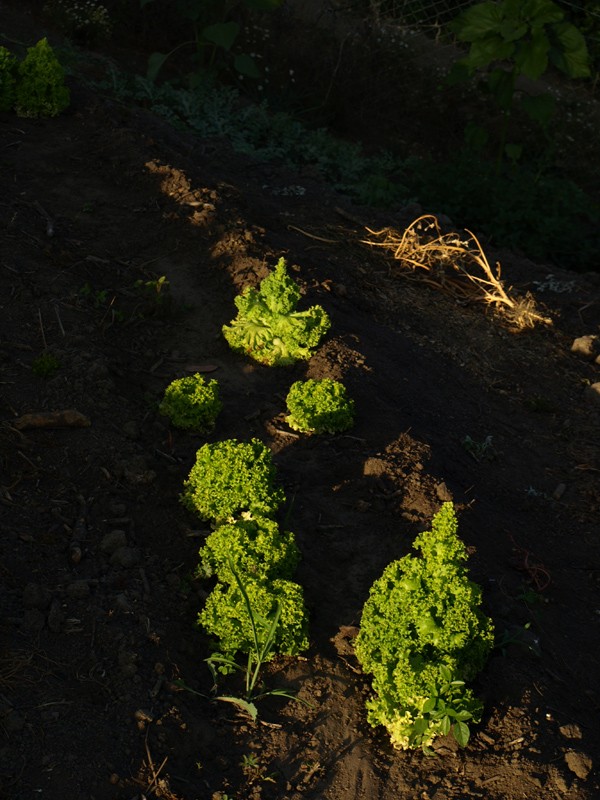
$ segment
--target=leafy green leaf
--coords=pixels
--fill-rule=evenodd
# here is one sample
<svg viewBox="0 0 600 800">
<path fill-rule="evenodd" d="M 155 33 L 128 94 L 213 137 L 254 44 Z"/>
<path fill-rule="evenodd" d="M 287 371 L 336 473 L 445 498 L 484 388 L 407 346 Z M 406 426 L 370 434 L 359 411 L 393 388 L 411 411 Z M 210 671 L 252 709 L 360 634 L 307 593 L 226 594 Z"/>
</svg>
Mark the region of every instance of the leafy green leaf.
<svg viewBox="0 0 600 800">
<path fill-rule="evenodd" d="M 258 79 L 262 77 L 262 74 L 255 61 L 251 56 L 242 53 L 235 56 L 234 61 L 234 68 L 239 74 L 249 78 Z"/>
<path fill-rule="evenodd" d="M 240 25 L 234 21 L 230 21 L 209 25 L 202 29 L 202 35 L 204 39 L 226 50 L 230 50 L 236 39 L 240 30 Z"/>
<path fill-rule="evenodd" d="M 244 712 L 255 722 L 258 715 L 258 711 L 256 706 L 253 702 L 245 700 L 241 698 L 233 696 L 218 696 L 214 699 L 235 705 Z"/>
<path fill-rule="evenodd" d="M 464 722 L 459 720 L 453 724 L 452 728 L 452 732 L 454 737 L 458 744 L 462 747 L 466 747 L 470 737 L 470 731 L 468 725 Z"/>
<path fill-rule="evenodd" d="M 534 80 L 538 78 L 546 71 L 548 63 L 548 54 L 550 47 L 550 43 L 547 36 L 544 31 L 540 30 L 534 30 L 531 36 L 531 41 L 522 41 L 516 51 L 515 62 L 518 72 L 527 76 Z"/>
<path fill-rule="evenodd" d="M 469 8 L 464 12 L 458 18 L 451 26 L 460 41 L 470 42 L 474 42 L 495 32 L 498 31 L 503 21 L 503 12 L 500 4 L 492 2 L 484 2 Z"/>
<path fill-rule="evenodd" d="M 149 56 L 148 61 L 146 76 L 150 81 L 155 81 L 159 72 L 170 54 L 166 54 L 158 52 L 154 52 Z"/>
<path fill-rule="evenodd" d="M 529 117 L 544 127 L 548 125 L 555 113 L 556 105 L 554 98 L 549 94 L 542 94 L 538 95 L 530 95 L 524 96 L 521 100 L 521 104 Z"/>
</svg>

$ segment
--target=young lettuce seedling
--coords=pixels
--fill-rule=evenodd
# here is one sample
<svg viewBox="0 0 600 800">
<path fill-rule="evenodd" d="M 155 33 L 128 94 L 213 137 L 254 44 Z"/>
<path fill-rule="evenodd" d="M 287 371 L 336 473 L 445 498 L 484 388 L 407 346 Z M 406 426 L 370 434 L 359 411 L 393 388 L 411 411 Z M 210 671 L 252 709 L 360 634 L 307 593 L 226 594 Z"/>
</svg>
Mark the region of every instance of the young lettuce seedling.
<svg viewBox="0 0 600 800">
<path fill-rule="evenodd" d="M 282 257 L 276 267 L 260 284 L 258 288 L 248 287 L 234 299 L 239 314 L 230 324 L 223 326 L 223 335 L 233 350 L 248 355 L 260 363 L 270 366 L 283 366 L 292 364 L 297 360 L 309 359 L 314 349 L 330 326 L 329 317 L 321 306 L 315 305 L 305 311 L 296 311 L 296 307 L 301 296 L 300 289 L 287 272 L 285 261 Z"/>
</svg>

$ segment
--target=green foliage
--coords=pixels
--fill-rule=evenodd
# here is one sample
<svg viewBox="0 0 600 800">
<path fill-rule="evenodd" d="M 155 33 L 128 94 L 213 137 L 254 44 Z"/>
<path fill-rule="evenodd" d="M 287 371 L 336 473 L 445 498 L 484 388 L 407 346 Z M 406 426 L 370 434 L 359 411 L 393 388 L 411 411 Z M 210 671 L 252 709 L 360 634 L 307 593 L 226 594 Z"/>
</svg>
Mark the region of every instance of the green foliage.
<svg viewBox="0 0 600 800">
<path fill-rule="evenodd" d="M 288 365 L 299 359 L 308 359 L 330 326 L 329 318 L 321 306 L 315 305 L 305 311 L 299 312 L 295 310 L 301 295 L 299 288 L 287 273 L 285 261 L 282 257 L 276 267 L 260 284 L 259 288 L 248 287 L 234 299 L 239 315 L 228 325 L 223 326 L 223 333 L 231 348 L 238 352 L 245 353 L 260 363 L 271 366 Z"/>
<path fill-rule="evenodd" d="M 19 66 L 18 71 L 19 76 L 16 91 L 16 100 L 15 107 L 18 115 L 24 117 L 55 117 L 68 107 L 70 102 L 70 93 L 64 82 L 64 71 L 47 41 L 44 37 L 33 48 L 28 48 L 26 57 Z"/>
<path fill-rule="evenodd" d="M 463 747 L 469 737 L 468 720 L 479 721 L 482 706 L 463 682 L 473 679 L 482 668 L 493 644 L 492 622 L 480 612 L 481 589 L 469 580 L 463 563 L 467 557 L 465 549 L 457 534 L 457 521 L 452 503 L 445 503 L 433 519 L 431 530 L 419 535 L 412 546 L 421 552 L 421 559 L 409 555 L 388 565 L 383 574 L 373 585 L 363 610 L 360 631 L 356 641 L 356 654 L 364 670 L 373 674 L 374 697 L 367 702 L 369 722 L 374 726 L 381 724 L 387 728 L 393 745 L 402 749 L 428 747 L 436 736 L 450 732 Z"/>
<path fill-rule="evenodd" d="M 276 473 L 270 450 L 256 438 L 246 443 L 230 439 L 211 444 L 206 444 L 198 450 L 195 462 L 184 485 L 184 490 L 181 500 L 188 509 L 197 513 L 203 518 L 222 523 L 247 511 L 257 516 L 272 517 L 285 499 L 283 491 L 275 485 Z"/>
<path fill-rule="evenodd" d="M 589 58 L 584 37 L 574 25 L 564 20 L 564 12 L 551 0 L 503 0 L 499 2 L 483 2 L 467 8 L 450 26 L 460 41 L 470 44 L 468 55 L 456 63 L 450 75 L 451 83 L 470 77 L 478 70 L 484 70 L 488 90 L 504 114 L 505 119 L 499 146 L 498 164 L 505 156 L 515 161 L 520 155 L 520 146 L 506 143 L 509 116 L 513 107 L 517 78 L 522 75 L 534 80 L 541 78 L 551 64 L 573 79 L 590 77 Z M 550 95 L 524 96 L 522 103 L 523 110 L 538 124 L 546 129 L 554 113 L 554 100 Z"/>
<path fill-rule="evenodd" d="M 179 428 L 200 433 L 208 433 L 214 429 L 216 419 L 222 408 L 222 404 L 220 399 L 218 382 L 213 379 L 207 382 L 200 374 L 196 374 L 175 380 L 166 388 L 164 397 L 159 407 L 160 414 L 168 416 L 173 425 Z"/>
<path fill-rule="evenodd" d="M 61 365 L 59 361 L 52 353 L 44 352 L 33 361 L 31 367 L 33 374 L 39 377 L 47 379 L 52 377 L 57 372 Z"/>
<path fill-rule="evenodd" d="M 107 8 L 95 0 L 49 0 L 44 6 L 43 11 L 66 35 L 72 37 L 75 41 L 88 45 L 94 44 L 100 40 L 109 38 L 112 31 L 112 22 Z"/>
<path fill-rule="evenodd" d="M 9 50 L 0 45 L 0 112 L 9 111 L 13 108 L 15 97 L 17 62 L 16 57 L 11 54 Z"/>
<path fill-rule="evenodd" d="M 168 53 L 155 52 L 149 57 L 147 75 L 150 80 L 155 80 L 167 59 L 177 51 L 185 47 L 192 45 L 201 68 L 193 74 L 190 81 L 191 86 L 197 84 L 203 70 L 217 68 L 223 65 L 228 65 L 238 74 L 252 78 L 258 78 L 261 74 L 253 58 L 248 53 L 233 52 L 241 30 L 239 22 L 231 17 L 235 10 L 244 10 L 271 11 L 279 7 L 284 0 L 213 0 L 209 3 L 204 0 L 181 0 L 175 6 L 175 10 L 192 30 L 193 38 L 179 44 Z M 140 0 L 141 8 L 147 5 L 154 0 Z"/>
<path fill-rule="evenodd" d="M 270 651 L 266 653 L 259 643 L 258 651 L 263 653 L 262 662 L 270 660 L 276 652 L 285 655 L 296 655 L 308 647 L 307 630 L 307 613 L 304 605 L 302 588 L 296 583 L 286 580 L 262 581 L 241 578 L 244 592 L 237 582 L 232 584 L 218 583 L 209 596 L 197 620 L 207 633 L 219 640 L 219 653 L 234 660 L 238 653 L 257 652 L 254 626 L 258 627 L 259 639 L 263 641 L 273 619 L 277 614 L 277 619 Z"/>
<path fill-rule="evenodd" d="M 295 430 L 316 434 L 329 433 L 333 434 L 350 429 L 354 422 L 354 401 L 348 397 L 344 385 L 337 381 L 328 378 L 319 380 L 310 379 L 305 381 L 296 381 L 291 387 L 286 399 L 287 406 L 290 413 L 286 418 L 288 425 Z"/>
<path fill-rule="evenodd" d="M 292 531 L 280 531 L 276 521 L 263 517 L 254 518 L 246 514 L 244 518 L 219 526 L 208 537 L 204 546 L 200 551 L 200 561 L 197 571 L 198 576 L 206 578 L 216 575 L 220 581 L 231 584 L 235 583 L 232 568 L 245 580 L 271 581 L 278 578 L 283 579 L 290 579 L 299 561 L 299 553 Z"/>
</svg>

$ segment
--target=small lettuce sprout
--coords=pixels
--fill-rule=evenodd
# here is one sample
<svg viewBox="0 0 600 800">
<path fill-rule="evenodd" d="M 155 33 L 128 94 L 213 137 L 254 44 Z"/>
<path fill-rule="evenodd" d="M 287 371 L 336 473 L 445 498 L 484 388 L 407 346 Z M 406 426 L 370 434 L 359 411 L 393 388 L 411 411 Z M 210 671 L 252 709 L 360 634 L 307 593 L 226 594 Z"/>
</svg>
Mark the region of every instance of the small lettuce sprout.
<svg viewBox="0 0 600 800">
<path fill-rule="evenodd" d="M 235 299 L 238 315 L 230 324 L 223 326 L 223 335 L 233 350 L 246 354 L 264 365 L 273 366 L 290 365 L 296 361 L 309 359 L 313 350 L 330 327 L 329 317 L 321 306 L 315 305 L 305 311 L 295 311 L 301 295 L 300 289 L 287 272 L 285 260 L 281 258 L 274 269 L 260 284 L 259 288 L 247 287 Z"/>
<path fill-rule="evenodd" d="M 445 503 L 432 522 L 432 529 L 417 536 L 413 546 L 421 552 L 421 559 L 410 555 L 390 564 L 372 587 L 363 609 L 360 631 L 355 644 L 357 658 L 365 672 L 372 673 L 374 697 L 367 701 L 368 719 L 372 726 L 385 725 L 394 747 L 401 749 L 422 748 L 426 751 L 437 736 L 452 733 L 460 746 L 466 746 L 470 733 L 467 722 L 479 722 L 483 705 L 464 684 L 481 670 L 493 645 L 492 621 L 480 611 L 481 588 L 469 580 L 463 563 L 467 557 L 465 548 L 457 534 L 457 521 L 452 503 Z"/>
<path fill-rule="evenodd" d="M 282 489 L 275 485 L 276 472 L 270 450 L 259 440 L 255 438 L 246 443 L 231 439 L 205 445 L 198 450 L 195 462 L 184 485 L 184 490 L 181 500 L 188 509 L 196 512 L 203 518 L 220 524 L 249 511 L 253 515 L 272 518 L 285 499 Z"/>
<path fill-rule="evenodd" d="M 232 567 L 243 580 L 270 580 L 291 578 L 299 560 L 299 551 L 295 543 L 294 533 L 287 531 L 281 531 L 275 521 L 263 517 L 253 518 L 249 514 L 244 517 L 216 528 L 208 537 L 204 546 L 200 551 L 200 562 L 196 572 L 198 576 L 204 578 L 215 576 L 222 582 L 234 584 L 235 580 Z"/>
<path fill-rule="evenodd" d="M 216 419 L 223 407 L 219 397 L 219 389 L 218 382 L 213 379 L 207 382 L 199 373 L 172 381 L 166 389 L 163 399 L 159 407 L 160 413 L 168 417 L 174 426 L 186 430 L 206 434 L 211 432 L 214 428 Z"/>
<path fill-rule="evenodd" d="M 334 380 L 326 378 L 321 380 L 296 381 L 291 387 L 286 399 L 287 407 L 290 413 L 286 418 L 288 425 L 293 429 L 304 432 L 321 434 L 326 433 L 332 434 L 345 431 L 352 427 L 354 420 L 354 402 L 347 395 L 346 390 L 343 384 Z"/>
<path fill-rule="evenodd" d="M 268 628 L 271 620 L 277 620 L 271 645 L 262 655 L 262 662 L 268 661 L 277 653 L 293 656 L 308 648 L 307 627 L 307 613 L 304 603 L 302 587 L 292 581 L 279 579 L 268 581 L 242 579 L 246 599 L 238 582 L 230 584 L 218 583 L 208 597 L 204 609 L 199 613 L 198 621 L 208 634 L 219 640 L 219 652 L 223 658 L 221 672 L 230 672 L 234 668 L 225 661 L 234 660 L 238 653 L 252 653 L 256 648 L 254 631 Z"/>
<path fill-rule="evenodd" d="M 17 66 L 17 60 L 15 56 L 11 54 L 9 50 L 0 45 L 0 112 L 10 111 L 14 107 Z"/>
<path fill-rule="evenodd" d="M 64 71 L 48 42 L 44 37 L 34 47 L 28 48 L 26 57 L 18 67 L 18 76 L 15 107 L 18 115 L 22 117 L 55 117 L 69 106 L 70 100 L 70 93 L 64 82 Z"/>
</svg>

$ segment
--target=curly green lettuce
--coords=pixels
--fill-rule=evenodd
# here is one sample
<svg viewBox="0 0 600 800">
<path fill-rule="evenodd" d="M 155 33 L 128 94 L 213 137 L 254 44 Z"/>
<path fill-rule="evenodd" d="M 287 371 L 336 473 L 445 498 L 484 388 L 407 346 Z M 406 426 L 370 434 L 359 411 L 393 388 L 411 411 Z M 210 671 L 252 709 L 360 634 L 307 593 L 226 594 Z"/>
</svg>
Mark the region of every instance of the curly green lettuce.
<svg viewBox="0 0 600 800">
<path fill-rule="evenodd" d="M 249 511 L 253 516 L 273 517 L 285 498 L 283 490 L 276 485 L 276 471 L 270 450 L 258 439 L 253 438 L 250 442 L 241 442 L 231 439 L 203 445 L 197 452 L 195 462 L 184 485 L 181 501 L 188 509 L 197 513 L 202 518 L 220 524 Z"/>
<path fill-rule="evenodd" d="M 16 90 L 15 108 L 18 115 L 22 117 L 53 117 L 58 115 L 70 105 L 70 93 L 64 82 L 65 74 L 63 69 L 47 40 L 43 38 L 34 47 L 28 48 L 26 57 L 18 67 L 18 78 Z"/>
<path fill-rule="evenodd" d="M 465 684 L 481 670 L 493 645 L 492 621 L 481 612 L 481 589 L 469 580 L 464 563 L 467 557 L 465 548 L 457 534 L 457 521 L 452 503 L 445 503 L 433 520 L 431 530 L 418 535 L 413 546 L 421 552 L 420 558 L 409 555 L 390 564 L 372 587 L 363 609 L 360 631 L 355 644 L 357 657 L 364 671 L 372 674 L 373 697 L 367 702 L 368 720 L 373 725 L 385 725 L 394 746 L 402 749 L 427 747 L 436 736 L 451 732 L 463 747 L 469 739 L 468 721 L 479 722 L 482 706 Z"/>
<path fill-rule="evenodd" d="M 218 382 L 213 379 L 207 382 L 200 374 L 196 373 L 192 376 L 188 376 L 172 381 L 166 389 L 159 407 L 160 413 L 168 417 L 174 426 L 182 429 L 200 433 L 209 433 L 214 429 L 216 419 L 223 407 L 219 397 L 219 389 Z"/>
<path fill-rule="evenodd" d="M 244 583 L 248 580 L 264 580 L 287 579 L 291 578 L 299 560 L 299 552 L 293 533 L 289 531 L 281 531 L 276 521 L 263 517 L 254 518 L 247 514 L 245 517 L 220 526 L 209 535 L 204 546 L 200 550 L 200 561 L 197 571 L 198 576 L 204 578 L 215 576 L 222 582 L 234 584 L 235 579 L 232 567 Z"/>
<path fill-rule="evenodd" d="M 285 419 L 291 428 L 304 432 L 321 434 L 326 433 L 332 434 L 348 430 L 354 423 L 354 401 L 349 398 L 343 383 L 327 378 L 319 380 L 310 379 L 305 381 L 296 381 L 291 387 L 286 399 L 287 407 L 290 413 Z"/>
<path fill-rule="evenodd" d="M 329 317 L 321 306 L 315 305 L 304 311 L 296 311 L 296 307 L 301 296 L 300 289 L 287 272 L 285 261 L 282 257 L 274 269 L 260 284 L 258 288 L 248 287 L 233 300 L 238 310 L 237 317 L 228 325 L 223 326 L 223 335 L 233 350 L 248 355 L 260 363 L 270 366 L 290 365 L 297 360 L 308 360 L 330 326 Z"/>
<path fill-rule="evenodd" d="M 280 617 L 275 636 L 273 651 L 268 654 L 267 661 L 276 653 L 293 656 L 308 648 L 308 617 L 304 602 L 302 587 L 292 581 L 277 579 L 273 581 L 247 580 L 243 582 L 256 624 L 266 625 L 276 612 L 278 605 L 280 609 Z M 248 653 L 254 650 L 252 623 L 242 592 L 237 584 L 227 584 L 219 582 L 207 598 L 205 606 L 198 616 L 198 622 L 208 634 L 219 640 L 219 652 L 234 659 L 238 653 Z"/>
</svg>

